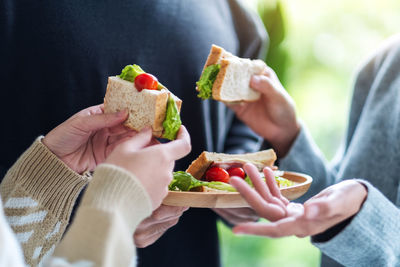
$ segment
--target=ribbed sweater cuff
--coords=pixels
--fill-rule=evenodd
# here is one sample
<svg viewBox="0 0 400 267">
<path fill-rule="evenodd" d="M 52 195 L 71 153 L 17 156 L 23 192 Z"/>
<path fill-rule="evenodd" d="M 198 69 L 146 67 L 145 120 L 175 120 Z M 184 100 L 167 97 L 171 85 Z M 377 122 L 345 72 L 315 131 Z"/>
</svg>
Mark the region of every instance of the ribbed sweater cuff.
<svg viewBox="0 0 400 267">
<path fill-rule="evenodd" d="M 80 175 L 75 172 L 66 165 L 41 142 L 42 137 L 38 137 L 35 141 L 21 156 L 8 172 L 6 176 L 9 180 L 6 184 L 13 184 L 17 185 L 17 190 L 20 188 L 34 198 L 57 217 L 62 216 L 63 219 L 67 220 L 71 212 L 76 199 L 83 188 L 89 181 L 89 177 Z"/>
<path fill-rule="evenodd" d="M 128 225 L 129 229 L 134 229 L 138 224 L 142 220 L 150 215 L 152 211 L 152 205 L 150 197 L 139 180 L 134 175 L 122 168 L 109 164 L 101 164 L 96 169 L 93 176 L 93 179 L 89 185 L 81 204 L 82 207 L 90 207 L 108 212 L 121 214 Z"/>
</svg>

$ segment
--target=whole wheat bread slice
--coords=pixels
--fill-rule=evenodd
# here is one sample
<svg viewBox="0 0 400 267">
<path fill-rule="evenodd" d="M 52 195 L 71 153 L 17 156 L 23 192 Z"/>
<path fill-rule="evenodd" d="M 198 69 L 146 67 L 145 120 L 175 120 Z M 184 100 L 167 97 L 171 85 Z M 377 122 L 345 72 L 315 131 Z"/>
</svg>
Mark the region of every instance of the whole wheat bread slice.
<svg viewBox="0 0 400 267">
<path fill-rule="evenodd" d="M 220 101 L 227 102 L 254 101 L 258 100 L 260 97 L 260 93 L 250 88 L 250 80 L 253 75 L 261 74 L 267 65 L 261 60 L 253 60 L 237 57 L 226 51 L 223 48 L 213 44 L 203 70 L 210 65 L 218 64 L 222 65 L 213 85 L 212 94 L 213 99 Z"/>
<path fill-rule="evenodd" d="M 201 153 L 199 157 L 190 164 L 186 171 L 191 174 L 195 178 L 200 180 L 209 167 L 214 163 L 251 163 L 255 165 L 260 171 L 267 166 L 272 167 L 277 158 L 275 153 L 273 149 L 265 150 L 253 153 L 239 154 L 229 154 L 209 152 L 205 151 Z"/>
<path fill-rule="evenodd" d="M 129 116 L 124 124 L 128 127 L 134 130 L 139 131 L 146 127 L 151 126 L 155 137 L 162 137 L 163 127 L 162 123 L 165 119 L 166 114 L 167 102 L 170 95 L 173 97 L 177 105 L 179 112 L 180 110 L 182 101 L 165 88 L 160 90 L 143 90 L 139 92 L 133 83 L 122 79 L 117 76 L 108 77 L 108 82 L 106 94 L 104 100 L 104 109 L 105 113 L 115 112 L 127 109 L 129 112 Z"/>
</svg>

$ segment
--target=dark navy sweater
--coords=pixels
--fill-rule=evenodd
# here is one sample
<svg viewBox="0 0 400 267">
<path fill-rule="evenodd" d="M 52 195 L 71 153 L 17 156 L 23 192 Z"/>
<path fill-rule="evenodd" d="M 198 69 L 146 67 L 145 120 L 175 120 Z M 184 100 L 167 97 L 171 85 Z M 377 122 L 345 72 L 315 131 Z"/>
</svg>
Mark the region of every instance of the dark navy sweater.
<svg viewBox="0 0 400 267">
<path fill-rule="evenodd" d="M 193 149 L 189 156 L 177 162 L 176 169 L 184 170 L 194 158 L 204 150 L 235 153 L 256 150 L 260 139 L 235 118 L 223 104 L 212 101 L 202 101 L 196 97 L 195 84 L 201 73 L 204 62 L 213 43 L 242 56 L 255 57 L 261 48 L 261 37 L 257 22 L 234 1 L 212 0 L 155 0 L 137 1 L 133 0 L 101 1 L 21 1 L 3 0 L 0 4 L 0 98 L 3 102 L 0 106 L 1 143 L 0 164 L 1 178 L 5 172 L 38 135 L 46 133 L 78 111 L 92 105 L 102 104 L 108 76 L 119 74 L 124 65 L 135 63 L 154 75 L 175 94 L 183 100 L 181 115 L 183 123 L 191 134 Z M 139 250 L 139 266 L 219 266 L 217 230 L 215 224 L 217 216 L 209 209 L 192 209 L 183 215 L 178 225 L 169 230 L 160 240 L 148 248 Z"/>
</svg>

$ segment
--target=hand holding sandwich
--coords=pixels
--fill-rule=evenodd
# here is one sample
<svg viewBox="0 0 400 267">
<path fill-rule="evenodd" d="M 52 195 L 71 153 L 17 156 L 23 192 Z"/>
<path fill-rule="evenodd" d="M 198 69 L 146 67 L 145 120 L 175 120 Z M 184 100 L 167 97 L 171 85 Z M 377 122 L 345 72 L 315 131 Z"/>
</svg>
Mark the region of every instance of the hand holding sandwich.
<svg viewBox="0 0 400 267">
<path fill-rule="evenodd" d="M 85 109 L 79 112 L 55 128 L 46 135 L 42 141 L 47 147 L 69 167 L 80 174 L 86 171 L 92 171 L 99 164 L 103 162 L 110 153 L 114 147 L 124 140 L 136 134 L 136 132 L 125 127 L 122 124 L 126 119 L 128 115 L 125 111 L 107 114 L 103 114 L 103 105 L 97 105 Z"/>
<path fill-rule="evenodd" d="M 120 144 L 114 149 L 105 162 L 119 166 L 134 174 L 140 180 L 152 200 L 154 210 L 160 206 L 162 201 L 168 193 L 168 186 L 172 179 L 172 174 L 175 161 L 187 155 L 191 149 L 190 137 L 185 127 L 181 126 L 176 140 L 162 144 L 152 138 L 152 132 L 150 128 L 142 131 L 139 134 Z"/>
<path fill-rule="evenodd" d="M 266 67 L 262 75 L 254 75 L 250 82 L 250 87 L 255 90 L 261 93 L 261 97 L 257 101 L 251 102 L 242 102 L 239 104 L 229 104 L 229 107 L 235 111 L 236 115 L 254 131 L 265 139 L 269 141 L 277 153 L 279 157 L 283 157 L 287 152 L 295 139 L 300 129 L 299 123 L 296 116 L 295 105 L 292 99 L 285 90 L 278 79 L 274 71 L 270 68 Z"/>
<path fill-rule="evenodd" d="M 368 193 L 365 187 L 360 183 L 354 180 L 346 180 L 327 188 L 304 203 L 304 205 L 296 203 L 289 203 L 281 194 L 274 180 L 273 174 L 267 167 L 264 172 L 266 178 L 267 184 L 260 179 L 258 172 L 252 171 L 255 168 L 248 163 L 245 167 L 256 189 L 250 188 L 242 179 L 232 178 L 231 183 L 242 195 L 260 216 L 273 222 L 267 223 L 245 223 L 237 226 L 232 230 L 238 234 L 247 234 L 274 237 L 280 237 L 294 235 L 300 237 L 315 235 L 321 233 L 355 215 L 361 208 L 363 203 L 366 198 Z"/>
</svg>

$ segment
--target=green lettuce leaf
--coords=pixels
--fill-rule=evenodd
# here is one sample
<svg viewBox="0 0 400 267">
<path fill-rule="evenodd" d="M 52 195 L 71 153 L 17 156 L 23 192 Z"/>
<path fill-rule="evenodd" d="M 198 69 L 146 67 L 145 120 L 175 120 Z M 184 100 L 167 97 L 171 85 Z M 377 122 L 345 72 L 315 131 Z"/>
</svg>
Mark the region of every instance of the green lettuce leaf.
<svg viewBox="0 0 400 267">
<path fill-rule="evenodd" d="M 232 192 L 236 192 L 235 188 L 229 184 L 221 182 L 213 182 L 201 181 L 195 178 L 189 173 L 182 171 L 178 171 L 173 173 L 173 179 L 170 184 L 169 186 L 169 190 L 176 191 L 189 191 L 197 187 L 204 186 L 206 186 L 210 188 L 215 189 Z"/>
<path fill-rule="evenodd" d="M 221 67 L 220 64 L 215 64 L 209 66 L 205 68 L 198 82 L 196 82 L 197 88 L 198 86 L 199 92 L 198 97 L 204 99 L 202 100 L 209 99 L 212 95 L 212 88 L 216 78 L 219 72 Z"/>
<path fill-rule="evenodd" d="M 224 191 L 233 192 L 237 192 L 237 190 L 231 185 L 227 183 L 214 181 L 212 182 L 205 182 L 206 184 L 204 185 L 210 188 L 215 189 L 216 189 Z"/>
<path fill-rule="evenodd" d="M 193 188 L 197 187 L 202 186 L 204 182 L 198 180 L 188 173 L 183 171 L 178 171 L 173 173 L 173 179 L 170 184 L 169 186 L 169 190 L 176 191 L 189 191 Z"/>
<path fill-rule="evenodd" d="M 179 130 L 182 123 L 181 124 L 180 114 L 179 114 L 177 106 L 173 98 L 174 97 L 169 97 L 167 105 L 166 117 L 163 123 L 164 131 L 163 136 L 161 137 L 171 140 L 175 140 L 176 138 L 177 133 Z"/>
<path fill-rule="evenodd" d="M 124 68 L 119 76 L 122 79 L 127 81 L 134 82 L 135 78 L 140 74 L 145 73 L 145 71 L 139 66 L 135 64 L 133 65 L 128 65 Z"/>
</svg>

